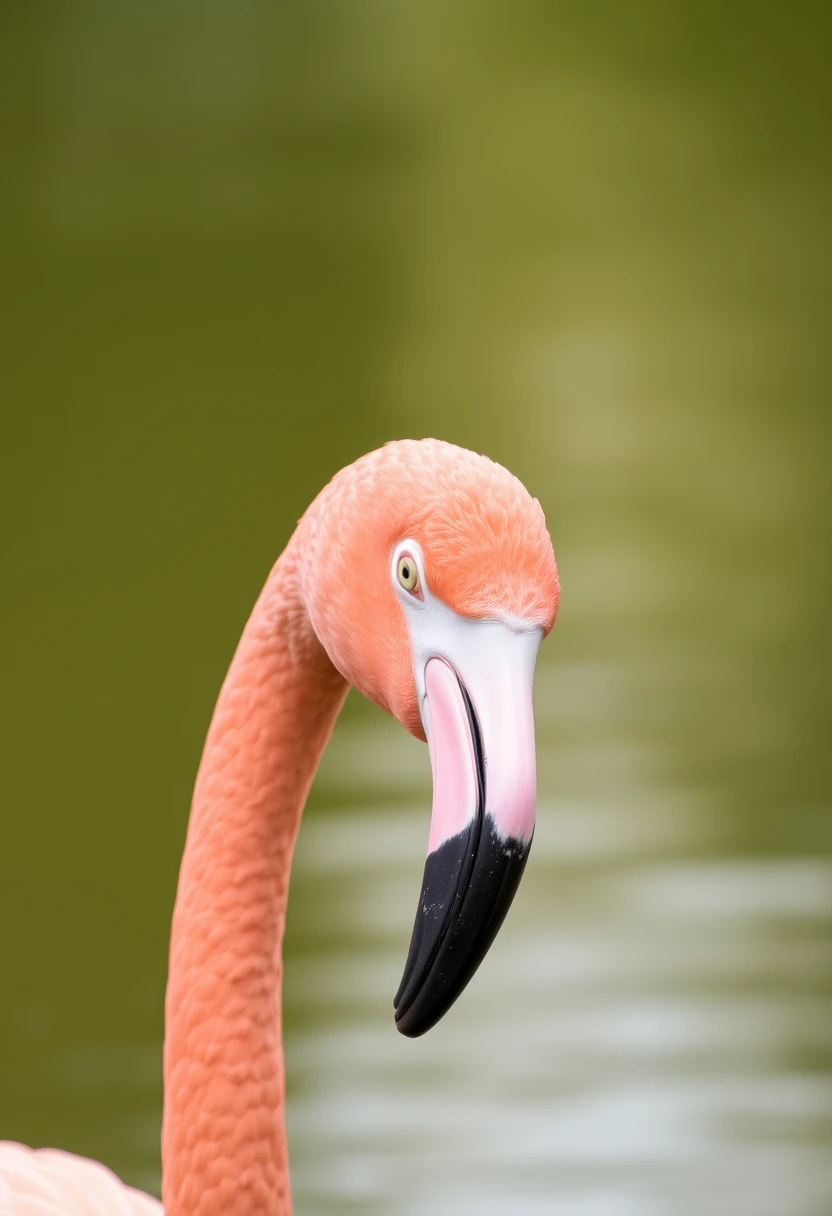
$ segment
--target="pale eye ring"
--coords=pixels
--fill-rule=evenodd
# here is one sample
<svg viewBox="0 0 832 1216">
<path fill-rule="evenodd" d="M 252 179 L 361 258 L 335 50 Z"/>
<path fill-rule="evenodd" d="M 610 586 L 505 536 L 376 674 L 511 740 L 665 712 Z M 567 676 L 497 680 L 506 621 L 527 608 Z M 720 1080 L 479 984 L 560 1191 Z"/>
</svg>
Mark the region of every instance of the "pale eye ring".
<svg viewBox="0 0 832 1216">
<path fill-rule="evenodd" d="M 411 593 L 417 593 L 419 584 L 417 567 L 412 557 L 408 554 L 403 554 L 399 559 L 397 565 L 397 578 L 400 585 L 403 589 Z"/>
</svg>

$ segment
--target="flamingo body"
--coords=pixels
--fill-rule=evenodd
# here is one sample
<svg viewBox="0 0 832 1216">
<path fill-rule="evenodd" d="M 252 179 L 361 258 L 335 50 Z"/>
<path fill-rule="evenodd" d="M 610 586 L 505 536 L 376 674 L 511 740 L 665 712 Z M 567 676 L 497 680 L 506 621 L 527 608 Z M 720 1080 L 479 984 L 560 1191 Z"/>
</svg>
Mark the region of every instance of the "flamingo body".
<svg viewBox="0 0 832 1216">
<path fill-rule="evenodd" d="M 105 1166 L 88 1159 L 53 1149 L 34 1150 L 19 1144 L 0 1142 L 0 1216 L 160 1216 L 163 1207 L 158 1200 L 125 1185 Z"/>
<path fill-rule="evenodd" d="M 470 979 L 498 930 L 525 867 L 534 827 L 535 767 L 531 690 L 538 644 L 555 622 L 559 592 L 556 563 L 540 506 L 508 471 L 483 457 L 434 439 L 389 444 L 341 471 L 311 505 L 273 569 L 246 626 L 218 699 L 197 776 L 172 926 L 164 1053 L 163 1190 L 165 1216 L 291 1216 L 291 1201 L 284 1119 L 284 1068 L 281 1028 L 282 946 L 293 847 L 309 786 L 351 683 L 430 745 L 434 794 L 427 862 L 410 950 L 395 1005 L 397 1027 L 408 1036 L 421 1035 L 442 1016 Z M 0 1143 L 0 1216 L 143 1216 L 162 1211 L 159 1202 L 123 1185 L 104 1166 L 60 1152 Z"/>
</svg>

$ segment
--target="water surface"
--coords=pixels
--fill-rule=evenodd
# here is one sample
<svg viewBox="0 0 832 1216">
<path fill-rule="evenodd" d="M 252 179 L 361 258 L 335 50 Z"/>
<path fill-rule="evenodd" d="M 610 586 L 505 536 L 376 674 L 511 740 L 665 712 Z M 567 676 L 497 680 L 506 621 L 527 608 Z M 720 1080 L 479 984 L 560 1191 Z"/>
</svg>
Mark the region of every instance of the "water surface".
<svg viewBox="0 0 832 1216">
<path fill-rule="evenodd" d="M 0 15 L 0 101 L 3 114 L 1 405 L 4 647 L 0 1041 L 0 1135 L 98 1156 L 132 1182 L 158 1190 L 162 1008 L 169 919 L 193 776 L 216 692 L 256 592 L 306 504 L 338 467 L 393 436 L 434 434 L 486 452 L 519 474 L 545 507 L 562 573 L 562 614 L 542 653 L 536 691 L 541 816 L 525 881 L 498 942 L 459 1005 L 423 1040 L 398 1037 L 391 1016 L 419 887 L 431 796 L 427 749 L 351 695 L 315 787 L 299 840 L 287 945 L 288 1120 L 298 1214 L 563 1213 L 567 1216 L 826 1216 L 832 1209 L 832 880 L 828 615 L 830 215 L 828 55 L 819 18 L 598 5 L 569 15 L 545 5 L 106 5 L 86 0 L 72 6 L 7 4 Z"/>
</svg>

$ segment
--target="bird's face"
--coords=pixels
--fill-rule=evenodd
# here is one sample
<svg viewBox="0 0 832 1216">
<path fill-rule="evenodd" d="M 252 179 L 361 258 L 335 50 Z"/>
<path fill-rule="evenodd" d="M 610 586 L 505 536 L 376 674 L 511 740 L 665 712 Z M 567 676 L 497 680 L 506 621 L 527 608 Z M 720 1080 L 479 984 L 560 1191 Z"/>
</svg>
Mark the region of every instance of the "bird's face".
<svg viewBox="0 0 832 1216">
<path fill-rule="evenodd" d="M 541 510 L 516 479 L 491 462 L 448 445 L 423 441 L 393 445 L 374 455 L 363 479 L 340 475 L 313 506 L 308 540 L 311 554 L 328 552 L 344 576 L 326 592 L 315 578 L 304 579 L 304 592 L 313 626 L 336 667 L 354 685 L 429 744 L 434 787 L 428 853 L 410 949 L 395 1004 L 397 1026 L 405 1035 L 418 1036 L 440 1019 L 470 979 L 496 935 L 522 876 L 534 832 L 536 785 L 532 683 L 539 644 L 554 622 L 559 592 L 555 560 Z"/>
</svg>

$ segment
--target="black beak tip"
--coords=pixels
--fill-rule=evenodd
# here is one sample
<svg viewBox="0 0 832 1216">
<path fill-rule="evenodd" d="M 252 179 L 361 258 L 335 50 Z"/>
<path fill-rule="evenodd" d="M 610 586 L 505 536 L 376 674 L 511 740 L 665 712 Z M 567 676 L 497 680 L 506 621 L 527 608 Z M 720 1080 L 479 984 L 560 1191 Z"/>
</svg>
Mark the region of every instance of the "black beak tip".
<svg viewBox="0 0 832 1216">
<path fill-rule="evenodd" d="M 494 940 L 513 900 L 528 858 L 531 842 L 500 838 L 493 820 L 486 814 L 480 830 L 467 830 L 442 844 L 426 861 L 423 884 L 405 969 L 394 1002 L 397 1030 L 408 1038 L 420 1037 L 439 1021 L 468 984 Z"/>
<path fill-rule="evenodd" d="M 396 1013 L 395 1021 L 396 1029 L 405 1037 L 412 1039 L 420 1037 L 435 1025 L 438 1018 L 418 1020 L 406 1014 L 400 1018 Z"/>
</svg>

